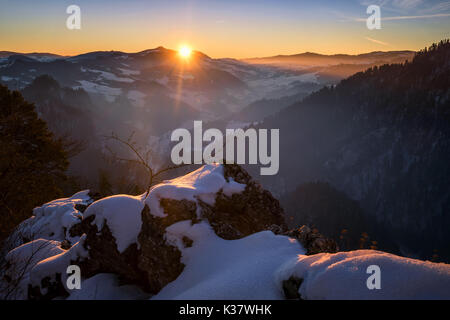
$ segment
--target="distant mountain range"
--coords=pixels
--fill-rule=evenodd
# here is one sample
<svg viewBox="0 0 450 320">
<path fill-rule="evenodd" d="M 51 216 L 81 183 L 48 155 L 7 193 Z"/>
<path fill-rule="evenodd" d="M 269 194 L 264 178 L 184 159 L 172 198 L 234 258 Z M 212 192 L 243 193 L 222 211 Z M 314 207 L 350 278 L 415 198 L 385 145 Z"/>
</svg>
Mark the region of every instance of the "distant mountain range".
<svg viewBox="0 0 450 320">
<path fill-rule="evenodd" d="M 403 62 L 404 60 L 413 58 L 415 51 L 388 51 L 386 52 L 378 51 L 356 55 L 342 54 L 325 55 L 309 52 L 290 55 L 280 55 L 268 57 L 243 59 L 246 61 L 252 63 L 281 64 L 287 64 L 309 66 L 319 66 L 337 64 L 368 64 L 384 62 Z"/>
<path fill-rule="evenodd" d="M 24 56 L 30 58 L 31 58 L 42 61 L 43 60 L 47 60 L 47 61 L 55 59 L 61 59 L 66 57 L 60 55 L 49 53 L 40 53 L 36 52 L 32 53 L 22 53 L 7 51 L 0 51 L 0 58 L 7 58 L 11 56 Z"/>
<path fill-rule="evenodd" d="M 288 55 L 279 55 L 267 57 L 247 58 L 240 60 L 251 63 L 265 63 L 269 64 L 284 63 L 290 63 L 300 65 L 310 65 L 341 64 L 345 63 L 356 64 L 364 64 L 380 62 L 394 61 L 398 60 L 399 62 L 414 57 L 415 51 L 402 50 L 404 51 L 377 51 L 355 55 L 345 54 L 337 54 L 327 55 L 310 52 Z M 49 53 L 41 53 L 37 52 L 31 53 L 23 53 L 8 51 L 0 51 L 0 58 L 7 58 L 14 55 L 19 55 L 37 59 L 43 58 L 54 59 L 64 59 L 68 58 L 79 59 L 112 55 L 136 55 L 145 56 L 148 54 L 159 52 L 165 54 L 172 55 L 176 54 L 176 51 L 168 49 L 161 46 L 153 49 L 149 49 L 135 53 L 127 53 L 119 51 L 98 51 L 72 56 L 65 56 Z M 209 58 L 207 55 L 198 51 L 194 51 L 193 54 Z"/>
<path fill-rule="evenodd" d="M 196 60 L 195 64 L 198 68 L 200 62 L 218 69 L 227 72 L 241 80 L 246 80 L 253 82 L 254 86 L 249 85 L 257 90 L 259 86 L 263 85 L 262 80 L 266 80 L 267 85 L 273 85 L 269 79 L 278 76 L 281 71 L 289 77 L 288 81 L 330 83 L 335 82 L 372 66 L 390 63 L 401 63 L 407 60 L 411 60 L 414 55 L 414 51 L 402 51 L 374 52 L 355 55 L 342 54 L 326 55 L 308 52 L 290 55 L 280 55 L 269 57 L 244 59 L 240 60 L 230 59 L 212 59 L 204 53 L 194 51 L 192 60 Z M 101 51 L 91 52 L 74 56 L 63 56 L 50 53 L 21 53 L 6 51 L 0 51 L 0 64 L 7 64 L 17 60 L 24 61 L 52 62 L 63 61 L 82 64 L 95 60 L 99 61 L 102 65 L 108 61 L 108 64 L 114 64 L 113 59 L 119 60 L 126 65 L 125 60 L 132 61 L 132 65 L 139 70 L 143 67 L 142 63 L 149 68 L 149 62 L 154 65 L 168 64 L 172 65 L 179 65 L 180 60 L 176 51 L 162 47 L 154 48 L 135 53 L 128 53 L 117 51 Z M 275 90 L 280 86 L 276 84 L 271 96 L 259 96 L 259 98 L 278 98 L 284 95 Z M 119 68 L 115 74 L 119 79 L 121 75 L 129 75 L 125 68 Z M 302 74 L 306 76 L 295 79 Z M 232 78 L 227 80 L 233 82 Z M 256 64 L 260 68 L 255 68 Z M 168 74 L 162 72 L 164 76 Z M 224 83 L 215 83 L 219 85 Z"/>
<path fill-rule="evenodd" d="M 314 74 L 296 70 L 282 70 L 278 68 L 256 66 L 232 59 L 213 59 L 200 52 L 194 52 L 188 60 L 181 59 L 177 51 L 160 47 L 135 53 L 127 53 L 115 51 L 106 51 L 92 52 L 70 57 L 65 57 L 43 53 L 24 54 L 9 52 L 0 52 L 0 82 L 13 89 L 21 89 L 27 86 L 39 75 L 50 75 L 64 87 L 81 88 L 93 95 L 110 103 L 118 99 L 126 98 L 134 105 L 140 107 L 147 105 L 153 94 L 166 96 L 176 104 L 184 103 L 202 112 L 204 118 L 216 118 L 228 112 L 240 110 L 252 102 L 265 98 L 277 98 L 298 93 L 304 83 L 308 85 L 323 83 Z"/>
<path fill-rule="evenodd" d="M 308 52 L 299 54 L 287 55 L 280 55 L 269 57 L 244 59 L 245 62 L 253 64 L 267 65 L 295 69 L 315 71 L 321 77 L 331 81 L 345 78 L 351 75 L 364 70 L 370 67 L 394 63 L 402 63 L 413 58 L 415 53 L 414 51 L 391 51 L 385 52 L 378 51 L 374 52 L 355 55 L 342 54 L 326 55 Z"/>
</svg>

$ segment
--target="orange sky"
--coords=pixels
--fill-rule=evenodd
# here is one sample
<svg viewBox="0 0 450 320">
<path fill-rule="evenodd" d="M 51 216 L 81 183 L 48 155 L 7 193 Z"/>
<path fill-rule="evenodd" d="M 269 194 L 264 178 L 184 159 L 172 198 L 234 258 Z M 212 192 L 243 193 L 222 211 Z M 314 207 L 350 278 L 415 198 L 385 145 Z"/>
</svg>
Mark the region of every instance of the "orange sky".
<svg viewBox="0 0 450 320">
<path fill-rule="evenodd" d="M 220 5 L 200 6 L 201 1 L 174 1 L 170 3 L 180 3 L 179 7 L 164 5 L 165 2 L 154 1 L 154 6 L 150 6 L 144 1 L 111 1 L 105 6 L 103 0 L 95 3 L 80 1 L 82 24 L 81 30 L 68 30 L 65 25 L 66 15 L 65 10 L 69 2 L 45 0 L 40 6 L 30 6 L 30 2 L 1 0 L 2 7 L 0 18 L 0 50 L 23 52 L 50 52 L 65 55 L 72 55 L 99 50 L 112 50 L 135 52 L 159 46 L 176 49 L 182 44 L 189 44 L 193 49 L 201 51 L 214 58 L 224 57 L 245 58 L 298 53 L 308 51 L 327 54 L 340 53 L 353 54 L 374 51 L 405 50 L 418 50 L 434 42 L 450 36 L 450 16 L 400 19 L 385 20 L 381 30 L 368 30 L 364 21 L 357 21 L 366 17 L 365 9 L 362 5 L 348 7 L 345 11 L 342 4 L 327 7 L 313 6 L 306 10 L 296 2 L 287 1 L 283 6 L 276 2 L 264 1 L 244 4 L 231 0 Z M 413 13 L 405 11 L 404 16 Z"/>
</svg>

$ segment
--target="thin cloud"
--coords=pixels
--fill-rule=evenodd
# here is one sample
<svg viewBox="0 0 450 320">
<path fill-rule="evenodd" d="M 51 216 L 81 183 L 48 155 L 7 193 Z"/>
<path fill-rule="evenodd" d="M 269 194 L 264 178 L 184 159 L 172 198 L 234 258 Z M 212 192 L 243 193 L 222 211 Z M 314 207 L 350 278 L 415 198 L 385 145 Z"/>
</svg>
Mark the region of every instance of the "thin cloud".
<svg viewBox="0 0 450 320">
<path fill-rule="evenodd" d="M 389 44 L 385 42 L 378 40 L 368 37 L 365 37 L 365 39 L 374 43 L 379 44 L 384 46 L 388 46 Z"/>
<path fill-rule="evenodd" d="M 423 0 L 393 0 L 392 2 L 394 6 L 395 6 L 402 9 L 408 9 L 415 8 L 422 4 L 423 2 Z"/>
<path fill-rule="evenodd" d="M 450 8 L 450 1 L 441 1 L 433 4 L 428 1 L 420 0 L 360 0 L 360 4 L 363 6 L 375 5 L 379 5 L 382 9 L 383 12 L 389 12 L 397 15 L 402 16 L 407 14 L 411 16 L 432 15 L 442 13 L 447 13 Z"/>
<path fill-rule="evenodd" d="M 446 17 L 450 17 L 450 13 L 444 13 L 440 14 L 421 15 L 405 16 L 401 16 L 385 17 L 381 17 L 382 22 L 383 21 L 389 21 L 404 20 L 423 19 L 433 18 Z M 357 18 L 356 21 L 361 22 L 365 22 L 368 18 Z"/>
<path fill-rule="evenodd" d="M 436 4 L 421 11 L 423 12 L 420 13 L 425 14 L 440 13 L 444 13 L 450 10 L 450 1 L 447 1 L 442 3 Z"/>
</svg>

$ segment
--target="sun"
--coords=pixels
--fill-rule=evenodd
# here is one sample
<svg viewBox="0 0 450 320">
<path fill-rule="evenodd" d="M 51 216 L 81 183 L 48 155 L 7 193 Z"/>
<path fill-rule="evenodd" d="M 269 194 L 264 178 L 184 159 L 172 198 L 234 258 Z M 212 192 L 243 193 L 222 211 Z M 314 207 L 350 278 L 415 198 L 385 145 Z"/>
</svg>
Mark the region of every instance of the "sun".
<svg viewBox="0 0 450 320">
<path fill-rule="evenodd" d="M 192 49 L 189 47 L 185 45 L 184 45 L 178 50 L 180 51 L 178 51 L 181 57 L 185 58 L 189 58 L 192 52 Z"/>
</svg>

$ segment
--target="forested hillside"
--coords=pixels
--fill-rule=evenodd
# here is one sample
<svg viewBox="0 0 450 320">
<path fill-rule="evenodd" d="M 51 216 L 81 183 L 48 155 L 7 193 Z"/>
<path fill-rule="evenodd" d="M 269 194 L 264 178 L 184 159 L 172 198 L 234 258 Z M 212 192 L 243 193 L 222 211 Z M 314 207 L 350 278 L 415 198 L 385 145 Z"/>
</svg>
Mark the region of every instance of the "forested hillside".
<svg viewBox="0 0 450 320">
<path fill-rule="evenodd" d="M 418 53 L 413 60 L 404 64 L 386 65 L 369 69 L 344 80 L 335 86 L 325 88 L 269 118 L 260 126 L 264 128 L 279 128 L 282 135 L 280 139 L 280 174 L 274 178 L 266 178 L 264 183 L 274 189 L 290 192 L 302 183 L 320 180 L 327 181 L 336 189 L 345 193 L 350 199 L 357 200 L 367 216 L 376 222 L 374 238 L 383 240 L 386 248 L 409 255 L 430 258 L 434 255 L 448 261 L 450 257 L 450 236 L 447 229 L 450 224 L 450 186 L 448 182 L 450 157 L 450 44 L 447 39 Z"/>
</svg>

